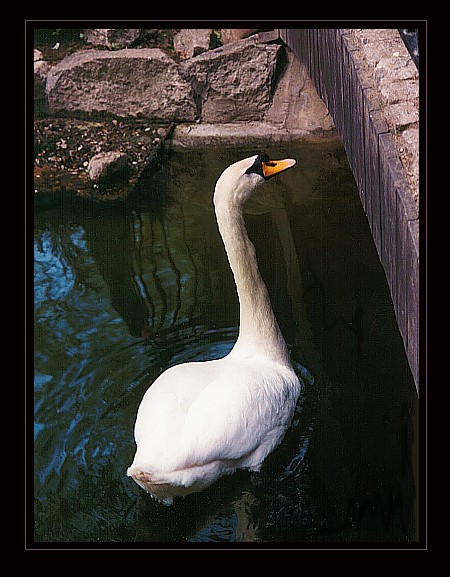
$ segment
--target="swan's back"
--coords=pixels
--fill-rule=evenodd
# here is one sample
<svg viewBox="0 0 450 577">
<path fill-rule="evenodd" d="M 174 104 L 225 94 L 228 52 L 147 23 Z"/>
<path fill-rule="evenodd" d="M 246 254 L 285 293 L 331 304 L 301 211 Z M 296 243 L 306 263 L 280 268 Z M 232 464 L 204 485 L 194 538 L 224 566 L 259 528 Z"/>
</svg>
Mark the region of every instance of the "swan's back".
<svg viewBox="0 0 450 577">
<path fill-rule="evenodd" d="M 138 447 L 143 443 L 142 455 L 160 469 L 170 468 L 175 470 L 219 459 L 239 460 L 253 452 L 266 436 L 276 432 L 293 410 L 300 391 L 300 383 L 294 372 L 282 367 L 276 367 L 262 363 L 238 362 L 228 357 L 219 360 L 178 365 L 173 367 L 161 375 L 147 391 L 140 405 L 135 426 L 135 437 Z M 152 438 L 152 443 L 144 443 L 147 438 Z"/>
<path fill-rule="evenodd" d="M 188 494 L 186 488 L 191 484 L 193 475 L 205 486 L 209 485 L 221 475 L 232 472 L 237 468 L 246 468 L 258 471 L 267 455 L 279 444 L 291 422 L 301 387 L 299 379 L 289 368 L 262 362 L 238 361 L 232 356 L 217 360 L 174 366 L 160 376 L 147 391 L 140 405 L 135 426 L 135 437 L 138 448 L 129 475 L 135 470 L 146 473 L 153 482 L 179 486 L 179 493 L 172 487 L 172 494 Z"/>
</svg>

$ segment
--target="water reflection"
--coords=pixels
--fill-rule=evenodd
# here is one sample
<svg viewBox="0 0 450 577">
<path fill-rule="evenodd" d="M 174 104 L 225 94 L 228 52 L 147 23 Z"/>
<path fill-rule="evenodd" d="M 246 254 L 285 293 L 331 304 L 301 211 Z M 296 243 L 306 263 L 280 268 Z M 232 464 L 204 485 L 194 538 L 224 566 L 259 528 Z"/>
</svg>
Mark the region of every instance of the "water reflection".
<svg viewBox="0 0 450 577">
<path fill-rule="evenodd" d="M 408 541 L 414 539 L 414 488 L 411 469 L 412 407 L 415 391 L 395 322 L 386 284 L 341 146 L 336 145 L 295 147 L 267 152 L 297 158 L 299 166 L 265 188 L 247 205 L 246 220 L 281 328 L 308 383 L 288 435 L 257 475 L 242 471 L 220 480 L 201 494 L 188 496 L 169 509 L 152 501 L 124 474 L 134 452 L 133 426 L 137 408 L 146 389 L 167 366 L 186 361 L 216 358 L 229 352 L 237 335 L 238 305 L 234 284 L 213 214 L 212 193 L 217 175 L 230 163 L 254 152 L 246 149 L 176 152 L 139 197 L 115 209 L 92 205 L 35 215 L 35 540 L 41 541 L 210 542 L 251 542 Z"/>
</svg>

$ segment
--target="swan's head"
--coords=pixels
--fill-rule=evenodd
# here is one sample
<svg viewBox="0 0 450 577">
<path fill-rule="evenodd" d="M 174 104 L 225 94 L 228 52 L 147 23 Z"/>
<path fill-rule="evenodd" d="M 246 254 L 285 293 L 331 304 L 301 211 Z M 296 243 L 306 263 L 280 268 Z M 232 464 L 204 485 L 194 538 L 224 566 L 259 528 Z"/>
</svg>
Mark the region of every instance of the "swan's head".
<svg viewBox="0 0 450 577">
<path fill-rule="evenodd" d="M 232 205 L 242 206 L 245 201 L 249 198 L 256 188 L 274 176 L 294 166 L 296 163 L 295 159 L 272 160 L 265 154 L 259 154 L 239 161 L 226 168 L 219 178 L 216 184 L 214 196 L 214 202 L 216 206 L 221 202 L 225 202 Z"/>
</svg>

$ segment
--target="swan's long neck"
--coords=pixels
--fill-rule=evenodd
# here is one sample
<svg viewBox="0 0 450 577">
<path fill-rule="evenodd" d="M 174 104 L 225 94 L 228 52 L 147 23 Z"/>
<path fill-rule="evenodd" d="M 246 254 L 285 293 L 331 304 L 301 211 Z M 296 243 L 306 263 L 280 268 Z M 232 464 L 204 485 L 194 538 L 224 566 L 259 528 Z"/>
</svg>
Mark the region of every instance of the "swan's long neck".
<svg viewBox="0 0 450 577">
<path fill-rule="evenodd" d="M 222 237 L 230 266 L 234 276 L 240 304 L 240 318 L 239 337 L 233 350 L 234 354 L 249 355 L 261 353 L 266 357 L 284 364 L 291 364 L 286 344 L 280 330 L 272 308 L 267 288 L 260 274 L 257 262 L 255 249 L 247 234 L 242 210 L 239 206 L 219 203 L 216 207 L 216 215 L 220 233 Z"/>
</svg>

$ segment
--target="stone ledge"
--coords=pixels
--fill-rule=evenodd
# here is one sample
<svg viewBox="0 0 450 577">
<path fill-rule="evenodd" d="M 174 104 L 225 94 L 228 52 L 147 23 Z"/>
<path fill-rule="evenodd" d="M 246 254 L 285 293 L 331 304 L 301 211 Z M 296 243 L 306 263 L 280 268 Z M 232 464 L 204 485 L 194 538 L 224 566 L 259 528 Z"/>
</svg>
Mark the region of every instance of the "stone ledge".
<svg viewBox="0 0 450 577">
<path fill-rule="evenodd" d="M 346 31 L 358 58 L 358 63 L 362 62 L 361 73 L 376 90 L 379 96 L 380 106 L 395 140 L 398 153 L 406 174 L 415 202 L 419 202 L 419 73 L 397 29 L 352 29 Z"/>
<path fill-rule="evenodd" d="M 172 146 L 185 147 L 206 146 L 218 144 L 223 145 L 248 144 L 264 144 L 268 145 L 280 142 L 300 141 L 317 142 L 332 141 L 339 138 L 335 130 L 329 130 L 325 131 L 321 129 L 311 131 L 306 129 L 278 127 L 264 122 L 250 122 L 241 124 L 237 123 L 209 124 L 202 123 L 196 124 L 181 124 L 176 126 L 172 139 Z"/>
</svg>

